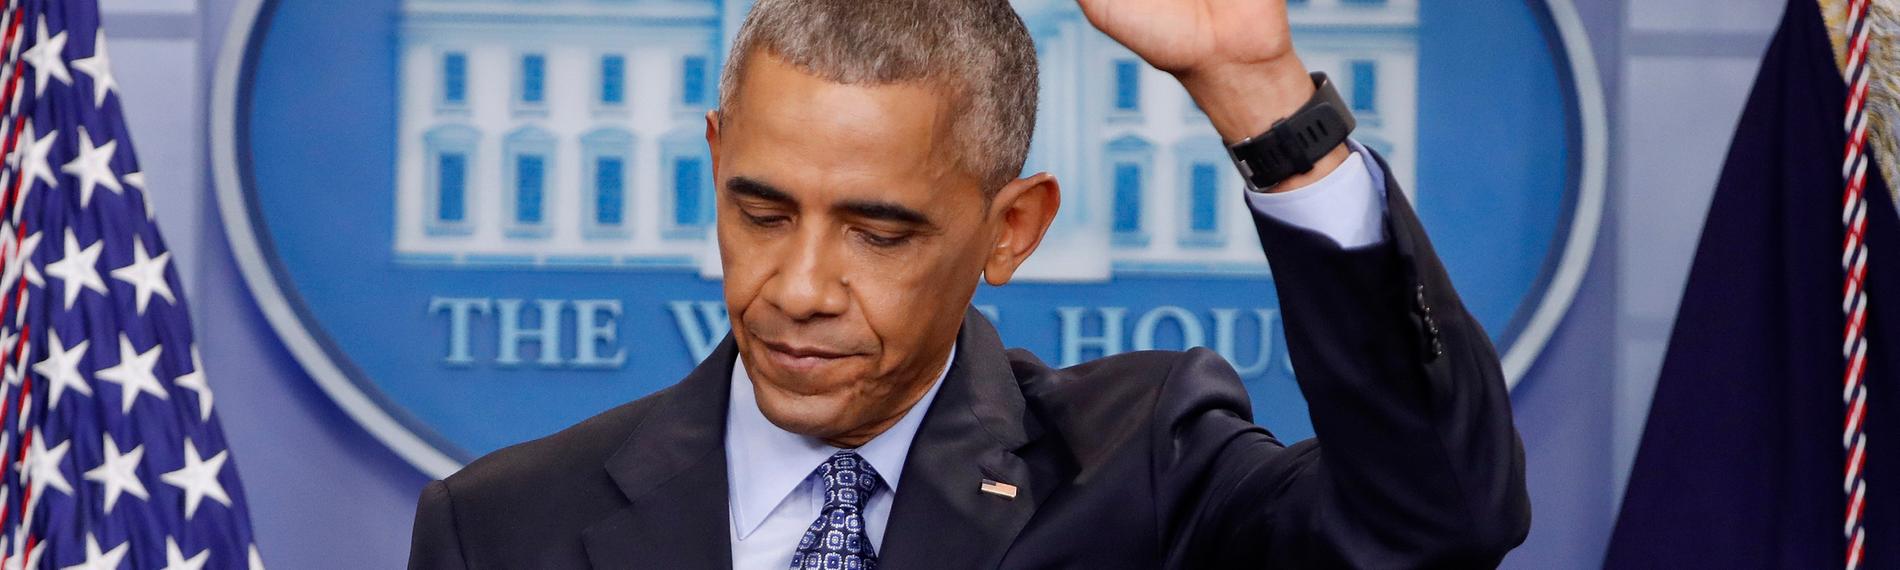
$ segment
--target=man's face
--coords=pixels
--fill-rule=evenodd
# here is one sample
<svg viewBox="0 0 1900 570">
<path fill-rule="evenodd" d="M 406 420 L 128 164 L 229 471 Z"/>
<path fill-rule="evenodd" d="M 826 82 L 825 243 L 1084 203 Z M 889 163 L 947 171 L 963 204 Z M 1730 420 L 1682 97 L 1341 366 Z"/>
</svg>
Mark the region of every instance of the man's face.
<svg viewBox="0 0 1900 570">
<path fill-rule="evenodd" d="M 959 165 L 951 134 L 951 99 L 931 84 L 843 85 L 809 75 L 766 52 L 749 59 L 739 97 L 723 127 L 709 127 L 718 193 L 717 233 L 733 332 L 763 413 L 782 429 L 847 445 L 859 445 L 902 415 L 927 390 L 943 366 L 997 236 L 979 178 Z"/>
</svg>

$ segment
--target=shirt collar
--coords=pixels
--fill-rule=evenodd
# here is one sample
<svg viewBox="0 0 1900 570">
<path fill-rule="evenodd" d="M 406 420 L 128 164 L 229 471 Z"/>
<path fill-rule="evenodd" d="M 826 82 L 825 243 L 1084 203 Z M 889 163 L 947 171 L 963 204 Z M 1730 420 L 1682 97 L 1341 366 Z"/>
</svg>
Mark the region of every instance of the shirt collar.
<svg viewBox="0 0 1900 570">
<path fill-rule="evenodd" d="M 731 380 L 725 447 L 728 461 L 729 499 L 735 531 L 740 540 L 750 535 L 819 466 L 839 450 L 817 439 L 789 432 L 771 423 L 758 408 L 750 377 L 741 358 L 735 358 Z M 892 426 L 856 450 L 885 481 L 889 492 L 896 493 L 910 446 L 955 357 L 956 348 L 954 344 L 942 370 L 925 395 Z"/>
</svg>

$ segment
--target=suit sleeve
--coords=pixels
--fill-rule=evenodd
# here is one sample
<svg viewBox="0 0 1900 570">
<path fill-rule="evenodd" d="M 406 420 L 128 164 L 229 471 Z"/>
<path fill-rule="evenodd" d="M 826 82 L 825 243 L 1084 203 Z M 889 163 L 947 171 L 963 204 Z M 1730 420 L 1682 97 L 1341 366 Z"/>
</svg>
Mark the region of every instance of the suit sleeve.
<svg viewBox="0 0 1900 570">
<path fill-rule="evenodd" d="M 413 531 L 409 565 L 410 570 L 425 570 L 464 569 L 468 567 L 463 558 L 461 545 L 455 522 L 452 499 L 446 483 L 442 481 L 433 481 L 424 488 L 419 499 Z"/>
<path fill-rule="evenodd" d="M 1387 240 L 1370 247 L 1343 249 L 1331 238 L 1254 211 L 1254 219 L 1274 274 L 1292 364 L 1318 437 L 1286 448 L 1251 420 L 1249 400 L 1231 369 L 1206 350 L 1188 354 L 1170 373 L 1156 409 L 1156 476 L 1176 567 L 1247 567 L 1466 568 L 1495 566 L 1528 532 L 1530 514 L 1524 479 L 1522 447 L 1514 427 L 1499 359 L 1485 332 L 1465 309 L 1401 191 L 1389 184 L 1385 190 Z"/>
</svg>

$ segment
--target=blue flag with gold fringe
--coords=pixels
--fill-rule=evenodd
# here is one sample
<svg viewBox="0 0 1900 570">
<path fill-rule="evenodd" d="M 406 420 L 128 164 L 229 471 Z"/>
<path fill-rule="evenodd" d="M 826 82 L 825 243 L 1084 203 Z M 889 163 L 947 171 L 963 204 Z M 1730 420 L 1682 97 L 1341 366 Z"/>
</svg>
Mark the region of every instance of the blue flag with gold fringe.
<svg viewBox="0 0 1900 570">
<path fill-rule="evenodd" d="M 1843 149 L 1848 147 L 1848 83 L 1843 79 L 1820 7 L 1812 0 L 1792 0 L 1771 44 L 1737 130 L 1706 221 L 1605 564 L 1606 568 L 1900 568 L 1900 431 L 1900 322 L 1900 222 L 1878 168 L 1847 166 L 1847 172 L 1865 171 L 1865 206 L 1844 201 Z M 1848 271 L 1843 267 L 1865 267 L 1865 301 L 1844 300 Z M 1843 219 L 1864 216 L 1866 251 L 1858 254 Z M 1858 374 L 1864 385 L 1845 380 Z"/>
</svg>

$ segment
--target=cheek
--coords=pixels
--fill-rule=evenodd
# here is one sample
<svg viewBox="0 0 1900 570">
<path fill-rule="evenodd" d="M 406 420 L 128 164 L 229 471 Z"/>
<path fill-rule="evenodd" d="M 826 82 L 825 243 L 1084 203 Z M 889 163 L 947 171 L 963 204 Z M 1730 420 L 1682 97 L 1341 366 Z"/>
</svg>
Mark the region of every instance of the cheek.
<svg viewBox="0 0 1900 570">
<path fill-rule="evenodd" d="M 941 329 L 949 329 L 952 335 L 974 291 L 975 274 L 963 251 L 939 250 L 919 253 L 899 260 L 887 259 L 867 260 L 853 272 L 861 277 L 852 279 L 852 292 L 869 325 L 885 345 L 887 356 L 906 357 L 918 350 Z"/>
</svg>

